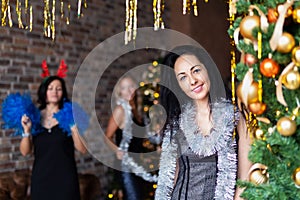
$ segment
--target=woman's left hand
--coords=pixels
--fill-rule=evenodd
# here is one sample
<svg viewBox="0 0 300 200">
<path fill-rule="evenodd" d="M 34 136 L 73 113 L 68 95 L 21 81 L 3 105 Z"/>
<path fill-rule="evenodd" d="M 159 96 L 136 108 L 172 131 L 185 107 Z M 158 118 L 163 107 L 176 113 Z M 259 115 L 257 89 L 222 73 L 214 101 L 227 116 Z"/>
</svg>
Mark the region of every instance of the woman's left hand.
<svg viewBox="0 0 300 200">
<path fill-rule="evenodd" d="M 118 150 L 116 153 L 117 158 L 120 160 L 124 159 L 123 158 L 124 152 L 122 150 Z"/>
</svg>

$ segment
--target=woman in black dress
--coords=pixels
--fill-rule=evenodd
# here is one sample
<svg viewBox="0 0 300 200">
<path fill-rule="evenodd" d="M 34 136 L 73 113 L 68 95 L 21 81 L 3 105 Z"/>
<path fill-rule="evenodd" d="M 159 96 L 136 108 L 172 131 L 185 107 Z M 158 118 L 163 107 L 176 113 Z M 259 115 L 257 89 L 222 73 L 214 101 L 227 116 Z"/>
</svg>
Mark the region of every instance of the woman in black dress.
<svg viewBox="0 0 300 200">
<path fill-rule="evenodd" d="M 74 156 L 74 148 L 83 153 L 87 152 L 85 146 L 79 135 L 78 127 L 75 125 L 72 112 L 72 105 L 67 96 L 67 92 L 64 80 L 57 76 L 49 76 L 43 80 L 38 91 L 38 100 L 41 117 L 41 128 L 37 133 L 32 132 L 32 123 L 29 117 L 24 114 L 21 120 L 24 133 L 22 135 L 23 137 L 20 144 L 20 151 L 24 156 L 30 153 L 34 150 L 34 159 L 31 182 L 31 196 L 32 200 L 79 200 L 80 198 L 79 185 L 76 164 Z"/>
</svg>

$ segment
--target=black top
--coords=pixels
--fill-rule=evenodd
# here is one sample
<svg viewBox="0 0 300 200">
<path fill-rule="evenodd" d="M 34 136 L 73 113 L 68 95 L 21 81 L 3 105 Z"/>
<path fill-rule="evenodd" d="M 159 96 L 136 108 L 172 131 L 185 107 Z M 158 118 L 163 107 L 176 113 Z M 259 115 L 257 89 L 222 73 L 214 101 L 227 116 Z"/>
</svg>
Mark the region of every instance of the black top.
<svg viewBox="0 0 300 200">
<path fill-rule="evenodd" d="M 74 154 L 74 145 L 72 137 L 68 135 L 57 125 L 52 128 L 50 133 L 47 128 L 43 128 L 43 132 L 33 137 L 34 153 L 34 157 L 35 157 L 32 171 L 31 186 L 31 196 L 32 200 L 79 200 L 80 198 L 79 185 L 76 164 Z"/>
</svg>

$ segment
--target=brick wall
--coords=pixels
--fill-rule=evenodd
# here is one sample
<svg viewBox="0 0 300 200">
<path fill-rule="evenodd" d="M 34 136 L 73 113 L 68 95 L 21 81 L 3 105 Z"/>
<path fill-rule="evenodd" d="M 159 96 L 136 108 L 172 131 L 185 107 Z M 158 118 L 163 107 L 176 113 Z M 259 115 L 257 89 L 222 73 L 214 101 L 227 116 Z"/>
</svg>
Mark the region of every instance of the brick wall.
<svg viewBox="0 0 300 200">
<path fill-rule="evenodd" d="M 36 99 L 36 91 L 42 79 L 40 77 L 42 60 L 46 58 L 51 74 L 55 73 L 61 59 L 64 59 L 69 67 L 68 75 L 65 79 L 67 83 L 70 98 L 72 94 L 72 88 L 76 75 L 77 70 L 87 55 L 94 47 L 107 38 L 124 30 L 125 10 L 125 1 L 121 0 L 89 0 L 87 10 L 83 10 L 84 17 L 78 19 L 76 16 L 76 2 L 72 0 L 71 21 L 70 26 L 60 21 L 59 13 L 56 16 L 56 39 L 53 41 L 43 36 L 43 6 L 42 1 L 30 1 L 33 6 L 34 19 L 32 32 L 22 29 L 17 29 L 17 19 L 14 13 L 13 15 L 14 26 L 12 28 L 6 27 L 0 27 L 0 103 L 9 93 L 30 91 L 34 102 Z M 124 59 L 117 60 L 101 79 L 101 89 L 97 90 L 96 99 L 96 106 L 98 118 L 104 128 L 105 127 L 110 113 L 110 95 L 113 87 L 118 77 L 127 71 L 131 67 L 144 62 L 150 62 L 157 57 L 157 53 L 150 51 L 141 51 L 142 56 L 135 54 Z M 24 157 L 20 155 L 19 148 L 20 137 L 11 137 L 12 130 L 6 130 L 0 129 L 0 173 L 10 172 L 15 170 L 32 168 L 33 156 Z M 78 171 L 81 173 L 91 173 L 97 175 L 101 183 L 103 194 L 109 181 L 107 174 L 108 168 L 100 162 L 93 156 L 89 154 L 83 156 L 76 153 Z M 139 27 L 148 26 L 152 26 L 153 22 L 152 9 L 152 1 L 139 1 L 138 24 Z M 0 120 L 1 128 L 4 123 Z M 97 144 L 90 144 L 90 146 L 97 146 Z M 15 8 L 12 8 L 12 12 L 15 13 Z M 59 12 L 59 5 L 57 6 L 57 12 Z M 90 81 L 88 76 L 85 81 Z"/>
</svg>

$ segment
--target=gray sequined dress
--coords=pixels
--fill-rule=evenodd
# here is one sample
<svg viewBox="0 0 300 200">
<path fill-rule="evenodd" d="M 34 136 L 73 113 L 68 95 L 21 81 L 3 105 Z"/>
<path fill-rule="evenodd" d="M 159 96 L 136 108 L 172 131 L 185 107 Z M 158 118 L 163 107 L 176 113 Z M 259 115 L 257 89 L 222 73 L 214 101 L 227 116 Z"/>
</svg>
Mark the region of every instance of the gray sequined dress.
<svg viewBox="0 0 300 200">
<path fill-rule="evenodd" d="M 179 171 L 178 178 L 175 185 L 172 195 L 172 200 L 184 200 L 184 199 L 188 200 L 199 199 L 201 196 L 201 200 L 211 200 L 214 198 L 217 176 L 217 157 L 215 154 L 211 156 L 205 157 L 200 157 L 194 153 L 190 149 L 182 155 L 179 159 Z"/>
</svg>

